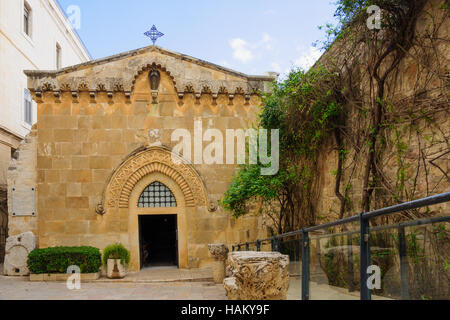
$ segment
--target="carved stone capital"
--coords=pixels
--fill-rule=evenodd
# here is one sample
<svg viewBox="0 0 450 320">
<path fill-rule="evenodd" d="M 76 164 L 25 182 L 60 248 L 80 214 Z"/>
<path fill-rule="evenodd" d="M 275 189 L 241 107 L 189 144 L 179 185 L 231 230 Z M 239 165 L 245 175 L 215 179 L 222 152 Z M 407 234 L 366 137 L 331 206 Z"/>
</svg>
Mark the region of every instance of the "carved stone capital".
<svg viewBox="0 0 450 320">
<path fill-rule="evenodd" d="M 229 250 L 225 244 L 209 244 L 208 247 L 210 253 L 216 260 L 221 261 L 225 261 L 227 258 Z"/>
</svg>

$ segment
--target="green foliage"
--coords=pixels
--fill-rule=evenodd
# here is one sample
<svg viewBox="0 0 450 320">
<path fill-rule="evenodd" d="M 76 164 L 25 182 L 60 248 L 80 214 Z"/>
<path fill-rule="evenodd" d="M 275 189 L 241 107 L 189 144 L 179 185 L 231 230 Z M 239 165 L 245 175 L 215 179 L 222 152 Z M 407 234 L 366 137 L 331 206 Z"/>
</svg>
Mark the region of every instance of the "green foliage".
<svg viewBox="0 0 450 320">
<path fill-rule="evenodd" d="M 108 259 L 120 259 L 122 264 L 124 265 L 128 265 L 130 261 L 130 254 L 129 250 L 125 248 L 122 244 L 118 243 L 117 244 L 113 244 L 106 247 L 103 251 L 103 265 L 106 266 L 108 261 Z"/>
<path fill-rule="evenodd" d="M 307 72 L 300 69 L 295 69 L 290 72 L 286 80 L 279 83 L 274 83 L 273 93 L 264 99 L 264 105 L 260 118 L 262 127 L 269 129 L 280 129 L 280 147 L 286 154 L 293 153 L 299 156 L 313 157 L 323 141 L 338 123 L 339 115 L 343 112 L 341 93 L 337 90 L 338 76 L 329 72 L 324 67 L 320 65 Z"/>
<path fill-rule="evenodd" d="M 323 142 L 339 123 L 343 109 L 340 100 L 340 93 L 336 90 L 337 76 L 328 72 L 322 65 L 307 72 L 299 69 L 291 71 L 285 81 L 273 83 L 273 93 L 263 98 L 264 105 L 260 115 L 260 126 L 266 129 L 280 129 L 280 169 L 277 175 L 271 176 L 261 176 L 262 165 L 243 165 L 235 176 L 230 187 L 220 203 L 224 208 L 232 212 L 236 218 L 247 213 L 248 203 L 256 199 L 266 203 L 276 201 L 280 202 L 281 211 L 285 209 L 285 203 L 305 203 L 306 207 L 310 199 L 308 195 L 316 175 L 314 164 L 317 154 Z M 297 187 L 303 190 L 300 196 L 304 195 L 304 199 L 294 199 L 299 194 L 294 192 Z M 291 214 L 295 214 L 294 211 L 303 211 L 290 206 Z M 346 151 L 342 149 L 342 156 L 346 156 Z"/>
<path fill-rule="evenodd" d="M 99 249 L 92 247 L 53 247 L 55 248 L 35 249 L 29 254 L 27 262 L 28 267 L 31 273 L 36 274 L 50 274 L 55 273 L 59 274 L 67 272 L 68 267 L 72 266 L 76 266 L 80 267 L 82 273 L 94 273 L 98 272 L 101 265 L 101 255 Z"/>
</svg>

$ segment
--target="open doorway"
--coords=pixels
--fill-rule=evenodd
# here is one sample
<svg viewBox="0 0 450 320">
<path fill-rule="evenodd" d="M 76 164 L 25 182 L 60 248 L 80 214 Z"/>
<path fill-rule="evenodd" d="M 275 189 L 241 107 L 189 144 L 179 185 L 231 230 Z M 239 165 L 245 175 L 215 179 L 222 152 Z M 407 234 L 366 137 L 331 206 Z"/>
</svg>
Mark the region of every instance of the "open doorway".
<svg viewBox="0 0 450 320">
<path fill-rule="evenodd" d="M 178 266 L 178 250 L 177 227 L 177 215 L 144 215 L 139 217 L 139 229 L 141 269 L 147 267 L 172 266 Z"/>
</svg>

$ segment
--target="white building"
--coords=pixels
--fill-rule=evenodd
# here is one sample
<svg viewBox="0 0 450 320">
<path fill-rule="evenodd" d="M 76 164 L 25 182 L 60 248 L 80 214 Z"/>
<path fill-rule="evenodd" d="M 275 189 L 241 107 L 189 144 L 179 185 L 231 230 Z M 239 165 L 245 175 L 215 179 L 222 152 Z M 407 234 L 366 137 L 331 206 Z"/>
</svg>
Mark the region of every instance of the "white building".
<svg viewBox="0 0 450 320">
<path fill-rule="evenodd" d="M 0 263 L 2 258 L 2 226 L 5 222 L 2 218 L 2 202 L 5 198 L 6 174 L 12 155 L 22 140 L 29 132 L 37 117 L 37 111 L 27 91 L 27 78 L 22 70 L 52 70 L 89 61 L 90 55 L 75 31 L 70 22 L 56 0 L 0 0 Z"/>
</svg>

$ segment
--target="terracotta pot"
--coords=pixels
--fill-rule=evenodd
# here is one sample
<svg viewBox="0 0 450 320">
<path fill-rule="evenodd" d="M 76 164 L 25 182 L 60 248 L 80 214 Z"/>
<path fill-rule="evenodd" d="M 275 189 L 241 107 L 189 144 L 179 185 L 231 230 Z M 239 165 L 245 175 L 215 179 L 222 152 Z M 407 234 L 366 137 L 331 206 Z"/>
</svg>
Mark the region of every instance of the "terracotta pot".
<svg viewBox="0 0 450 320">
<path fill-rule="evenodd" d="M 125 277 L 126 275 L 126 269 L 124 265 L 122 264 L 120 259 L 108 259 L 107 266 L 107 277 L 111 279 L 121 279 Z"/>
</svg>

